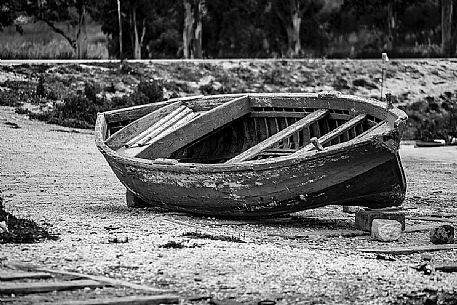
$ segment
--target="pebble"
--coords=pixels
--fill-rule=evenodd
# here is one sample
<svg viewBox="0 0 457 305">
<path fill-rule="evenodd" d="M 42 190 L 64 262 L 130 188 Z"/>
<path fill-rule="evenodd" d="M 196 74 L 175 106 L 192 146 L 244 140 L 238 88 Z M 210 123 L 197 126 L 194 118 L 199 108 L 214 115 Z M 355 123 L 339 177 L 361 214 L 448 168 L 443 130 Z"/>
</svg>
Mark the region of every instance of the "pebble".
<svg viewBox="0 0 457 305">
<path fill-rule="evenodd" d="M 450 225 L 440 225 L 442 226 L 435 227 L 430 230 L 430 241 L 435 244 L 443 244 L 454 243 L 454 227 Z"/>
<path fill-rule="evenodd" d="M 0 235 L 1 233 L 5 233 L 9 232 L 8 229 L 8 227 L 5 221 L 1 221 L 3 222 L 0 222 Z"/>
</svg>

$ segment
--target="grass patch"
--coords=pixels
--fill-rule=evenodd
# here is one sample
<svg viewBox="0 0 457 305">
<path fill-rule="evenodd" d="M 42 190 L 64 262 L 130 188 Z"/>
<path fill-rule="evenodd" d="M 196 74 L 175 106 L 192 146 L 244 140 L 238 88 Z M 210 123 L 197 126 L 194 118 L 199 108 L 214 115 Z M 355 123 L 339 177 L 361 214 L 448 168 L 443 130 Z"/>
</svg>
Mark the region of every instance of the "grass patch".
<svg viewBox="0 0 457 305">
<path fill-rule="evenodd" d="M 58 238 L 47 231 L 47 230 L 39 225 L 33 220 L 18 218 L 13 215 L 5 210 L 3 203 L 3 198 L 0 193 L 0 223 L 2 226 L 0 233 L 0 244 L 13 243 L 33 243 L 41 241 L 46 239 L 55 240 Z"/>
<path fill-rule="evenodd" d="M 71 59 L 76 57 L 73 49 L 65 39 L 60 35 L 50 30 L 48 26 L 39 20 L 38 22 L 23 25 L 23 33 L 22 35 L 16 31 L 14 26 L 7 27 L 2 31 L 0 31 L 0 41 L 3 41 L 0 45 L 0 58 L 5 59 Z M 88 58 L 99 59 L 105 59 L 109 57 L 107 46 L 108 42 L 107 38 L 101 30 L 101 26 L 96 24 L 89 24 L 87 28 L 88 32 Z M 63 23 L 57 26 L 64 29 L 69 27 Z"/>
<path fill-rule="evenodd" d="M 89 129 L 94 128 L 96 120 L 97 113 L 109 110 L 151 103 L 159 102 L 163 100 L 163 89 L 160 82 L 152 80 L 153 81 L 141 81 L 133 93 L 120 97 L 115 97 L 110 100 L 100 95 L 101 89 L 99 85 L 94 83 L 89 82 L 85 84 L 84 90 L 79 92 L 75 95 L 71 95 L 58 102 L 54 102 L 53 108 L 47 111 L 31 112 L 19 107 L 16 110 L 17 113 L 28 113 L 29 118 L 44 121 L 51 124 L 55 124 L 67 127 Z M 38 91 L 42 95 L 46 96 L 50 99 L 54 99 L 57 94 L 46 90 L 44 85 L 41 80 L 38 84 Z"/>
<path fill-rule="evenodd" d="M 181 242 L 172 241 L 168 241 L 168 242 L 162 245 L 159 245 L 159 248 L 172 249 L 178 249 L 185 248 L 185 245 Z"/>
<path fill-rule="evenodd" d="M 224 235 L 214 235 L 206 233 L 196 232 L 187 232 L 183 234 L 182 235 L 182 236 L 201 239 L 206 239 L 223 241 L 239 243 L 245 243 L 245 241 L 237 237 Z"/>
<path fill-rule="evenodd" d="M 398 106 L 407 113 L 409 118 L 407 124 L 407 128 L 404 137 L 406 139 L 418 139 L 428 141 L 435 139 L 444 139 L 449 143 L 456 139 L 457 139 L 457 90 L 453 92 L 446 92 L 437 98 L 429 96 L 424 100 L 404 106 Z"/>
</svg>

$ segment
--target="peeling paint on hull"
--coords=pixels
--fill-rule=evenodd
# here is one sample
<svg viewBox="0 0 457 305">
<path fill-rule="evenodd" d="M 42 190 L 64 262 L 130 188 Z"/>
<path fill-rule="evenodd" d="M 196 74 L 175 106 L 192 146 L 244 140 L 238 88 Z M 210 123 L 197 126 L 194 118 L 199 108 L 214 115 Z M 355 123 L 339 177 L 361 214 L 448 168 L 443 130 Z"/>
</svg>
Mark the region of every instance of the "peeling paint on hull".
<svg viewBox="0 0 457 305">
<path fill-rule="evenodd" d="M 262 217 L 294 212 L 332 204 L 347 205 L 358 205 L 377 208 L 400 205 L 404 199 L 406 188 L 406 181 L 398 154 L 399 143 L 406 116 L 402 117 L 402 121 L 395 128 L 383 129 L 374 136 L 362 138 L 356 142 L 343 142 L 332 146 L 328 149 L 297 156 L 249 161 L 231 164 L 202 164 L 198 163 L 156 162 L 149 160 L 122 156 L 104 143 L 109 129 L 104 113 L 97 118 L 96 135 L 97 145 L 118 178 L 126 187 L 131 197 L 147 205 L 202 215 L 230 217 Z M 269 106 L 271 98 L 254 97 L 255 101 Z M 403 115 L 399 112 L 388 114 L 394 119 Z M 312 100 L 315 102 L 331 106 L 329 101 Z M 289 102 L 298 103 L 300 99 L 293 97 Z M 351 101 L 352 113 L 358 114 Z M 381 107 L 377 103 L 371 102 L 376 109 Z M 358 107 L 365 106 L 355 99 Z M 131 113 L 129 119 L 136 118 Z"/>
</svg>

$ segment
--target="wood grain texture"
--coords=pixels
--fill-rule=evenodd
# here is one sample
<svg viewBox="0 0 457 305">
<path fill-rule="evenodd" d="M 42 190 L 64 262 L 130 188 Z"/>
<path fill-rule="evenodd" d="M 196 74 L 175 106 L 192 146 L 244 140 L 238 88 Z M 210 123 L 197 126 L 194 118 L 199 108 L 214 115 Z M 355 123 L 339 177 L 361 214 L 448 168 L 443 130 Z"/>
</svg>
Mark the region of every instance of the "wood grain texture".
<svg viewBox="0 0 457 305">
<path fill-rule="evenodd" d="M 130 143 L 134 139 L 140 139 L 140 137 L 145 131 L 149 129 L 166 116 L 180 107 L 183 103 L 180 101 L 164 106 L 134 121 L 118 131 L 112 135 L 106 140 L 106 144 L 113 149 L 116 150 L 121 147 L 125 144 Z"/>
<path fill-rule="evenodd" d="M 101 288 L 107 285 L 91 280 L 75 280 L 73 281 L 67 281 L 45 282 L 28 282 L 6 283 L 0 285 L 0 294 L 28 294 L 35 293 L 56 291 L 67 290 L 82 289 L 87 287 L 90 288 Z"/>
<path fill-rule="evenodd" d="M 364 120 L 365 120 L 366 116 L 365 114 L 361 114 L 354 118 L 339 126 L 335 129 L 319 138 L 318 137 L 318 142 L 320 145 L 324 145 L 331 141 L 333 139 L 348 131 L 351 128 L 359 124 Z M 305 152 L 312 150 L 316 146 L 312 144 L 308 144 L 310 145 L 307 145 L 303 148 L 297 151 L 294 155 L 299 155 Z"/>
<path fill-rule="evenodd" d="M 145 147 L 145 149 L 138 153 L 135 157 L 148 159 L 163 158 L 167 158 L 173 152 L 189 143 L 190 143 L 200 138 L 222 126 L 231 122 L 236 119 L 249 113 L 250 109 L 249 100 L 247 96 L 243 96 L 234 99 L 231 101 L 221 105 L 196 118 L 187 125 L 185 125 L 169 134 L 159 142 L 153 144 Z"/>
<path fill-rule="evenodd" d="M 267 149 L 271 147 L 275 144 L 293 135 L 302 129 L 308 127 L 313 123 L 324 117 L 328 112 L 328 110 L 322 110 L 324 109 L 313 112 L 304 118 L 284 129 L 253 147 L 245 151 L 237 156 L 226 162 L 227 164 L 231 164 L 245 161 L 254 158 L 258 154 Z"/>
<path fill-rule="evenodd" d="M 104 112 L 105 117 L 107 123 L 110 123 L 126 121 L 136 120 L 160 108 L 178 101 L 189 103 L 195 100 L 203 98 L 202 94 L 197 96 L 193 96 L 175 99 L 171 99 L 167 101 L 162 102 L 143 105 L 134 106 L 126 108 L 108 111 Z"/>
<path fill-rule="evenodd" d="M 378 208 L 400 204 L 404 199 L 406 184 L 397 149 L 401 133 L 394 123 L 396 119 L 403 120 L 407 117 L 401 111 L 392 109 L 387 112 L 379 102 L 351 96 L 340 96 L 322 99 L 315 94 L 250 94 L 245 102 L 236 101 L 244 97 L 225 96 L 192 101 L 188 107 L 206 112 L 154 143 L 150 154 L 146 154 L 145 158 L 177 158 L 180 162 L 155 163 L 152 159 L 123 157 L 105 145 L 102 140 L 106 135 L 99 133 L 105 123 L 101 117 L 96 137 L 96 143 L 117 176 L 128 189 L 133 190 L 136 196 L 150 205 L 163 207 L 172 210 L 208 215 L 252 217 L 277 215 L 332 204 L 353 204 Z M 265 139 L 268 133 L 274 136 L 297 121 L 300 117 L 250 117 L 250 111 L 283 111 L 287 108 L 290 112 L 303 113 L 311 109 L 329 109 L 342 118 L 328 120 L 328 124 L 318 124 L 319 132 L 328 134 L 329 129 L 335 129 L 346 121 L 342 116 L 347 114 L 353 117 L 363 113 L 370 116 L 366 122 L 344 131 L 335 142 L 360 135 L 378 120 L 386 120 L 387 133 L 382 129 L 372 131 L 370 136 L 333 145 L 320 152 L 310 151 L 296 156 L 274 151 L 265 159 L 227 164 L 222 162 L 249 149 Z M 314 131 L 306 128 L 282 139 L 263 152 L 267 153 L 271 149 L 293 149 L 309 143 L 309 138 Z"/>
<path fill-rule="evenodd" d="M 42 279 L 51 278 L 52 276 L 51 274 L 42 272 L 25 272 L 9 271 L 7 272 L 0 272 L 0 281 L 10 281 L 22 279 Z"/>
<path fill-rule="evenodd" d="M 361 252 L 368 253 L 379 253 L 395 255 L 407 255 L 415 253 L 431 252 L 435 251 L 439 251 L 452 250 L 457 249 L 457 244 L 444 244 L 440 245 L 430 245 L 420 246 L 402 247 L 388 248 L 360 249 Z"/>
<path fill-rule="evenodd" d="M 7 264 L 9 267 L 14 268 L 21 270 L 31 270 L 35 272 L 42 272 L 59 275 L 69 276 L 71 277 L 88 279 L 96 282 L 104 284 L 106 286 L 121 286 L 139 290 L 146 291 L 153 293 L 162 293 L 166 292 L 162 289 L 159 289 L 144 285 L 137 284 L 123 280 L 110 278 L 105 276 L 99 275 L 84 274 L 80 273 L 61 270 L 56 270 L 40 266 L 21 263 L 11 262 Z"/>
<path fill-rule="evenodd" d="M 59 301 L 59 303 L 47 303 L 45 304 L 73 305 L 144 305 L 167 304 L 179 304 L 179 297 L 174 295 L 157 295 L 153 296 L 136 296 L 116 297 L 101 299 L 78 300 L 68 301 Z"/>
</svg>

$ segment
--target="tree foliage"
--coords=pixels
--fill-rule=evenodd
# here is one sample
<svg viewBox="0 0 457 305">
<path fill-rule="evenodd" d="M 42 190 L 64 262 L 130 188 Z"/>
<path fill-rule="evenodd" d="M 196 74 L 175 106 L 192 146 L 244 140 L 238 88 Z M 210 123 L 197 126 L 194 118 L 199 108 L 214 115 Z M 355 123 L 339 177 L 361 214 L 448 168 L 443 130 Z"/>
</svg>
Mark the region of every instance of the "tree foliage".
<svg viewBox="0 0 457 305">
<path fill-rule="evenodd" d="M 454 56 L 457 42 L 457 0 L 388 0 L 179 0 L 104 0 L 92 2 L 85 0 L 17 0 L 4 0 L 0 6 L 0 28 L 13 24 L 18 16 L 25 14 L 47 23 L 53 30 L 66 38 L 78 57 L 84 57 L 85 26 L 88 17 L 102 24 L 102 30 L 108 35 L 110 56 L 117 58 L 170 58 L 269 57 L 344 56 L 371 56 L 387 50 L 395 55 L 411 56 L 448 54 Z M 122 33 L 123 55 L 119 51 L 120 33 Z M 118 17 L 118 1 L 120 5 L 121 30 Z M 70 26 L 70 31 L 60 26 L 62 22 Z M 448 3 L 448 9 L 443 13 L 443 3 Z"/>
</svg>

